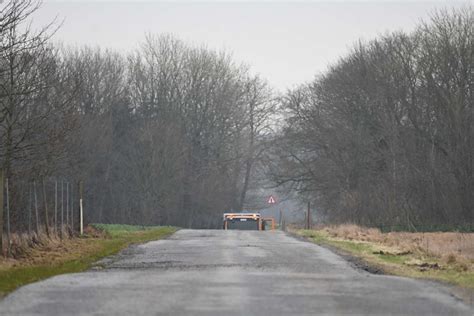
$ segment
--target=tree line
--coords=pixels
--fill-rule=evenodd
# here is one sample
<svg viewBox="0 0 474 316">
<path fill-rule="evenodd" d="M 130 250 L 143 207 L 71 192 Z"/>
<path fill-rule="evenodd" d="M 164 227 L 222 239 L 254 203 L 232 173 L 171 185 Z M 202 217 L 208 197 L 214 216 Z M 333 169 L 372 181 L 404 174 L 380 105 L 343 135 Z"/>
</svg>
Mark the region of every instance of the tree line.
<svg viewBox="0 0 474 316">
<path fill-rule="evenodd" d="M 85 218 L 87 222 L 174 225 L 185 227 L 220 227 L 221 215 L 224 210 L 242 210 L 253 182 L 252 177 L 263 148 L 262 140 L 270 131 L 267 121 L 273 102 L 273 94 L 266 81 L 253 74 L 246 65 L 236 63 L 228 53 L 186 44 L 172 36 L 148 34 L 138 49 L 126 54 L 104 49 L 87 47 L 69 47 L 52 42 L 52 37 L 58 26 L 54 21 L 42 29 L 34 30 L 29 23 L 39 6 L 37 1 L 9 0 L 0 6 L 0 152 L 1 168 L 9 186 L 9 222 L 20 232 L 32 223 L 26 221 L 31 195 L 39 197 L 37 222 L 46 227 L 52 223 L 54 205 L 58 204 L 57 195 L 65 186 L 77 200 L 79 180 L 84 184 Z M 64 205 L 79 207 L 75 199 Z"/>
<path fill-rule="evenodd" d="M 298 192 L 302 199 L 315 202 L 320 220 L 331 222 L 350 222 L 369 226 L 399 225 L 408 229 L 415 229 L 421 225 L 472 225 L 474 209 L 474 14 L 472 6 L 456 10 L 442 10 L 433 14 L 428 22 L 420 23 L 412 33 L 394 32 L 367 42 L 359 42 L 324 73 L 319 75 L 311 82 L 290 91 L 282 97 L 281 106 L 285 116 L 285 123 L 272 151 L 268 172 L 276 184 Z"/>
<path fill-rule="evenodd" d="M 29 23 L 39 6 L 36 0 L 9 0 L 0 5 L 0 167 L 8 188 L 3 203 L 9 210 L 0 213 L 0 227 L 6 227 L 5 213 L 8 217 L 8 230 L 21 231 L 53 225 L 77 225 L 79 182 L 83 184 L 85 219 L 89 222 L 219 228 L 223 211 L 244 209 L 261 204 L 260 188 L 270 183 L 296 194 L 298 199 L 315 204 L 318 220 L 329 222 L 352 222 L 365 225 L 401 225 L 410 229 L 422 224 L 446 224 L 472 223 L 474 203 L 474 128 L 473 120 L 474 50 L 474 13 L 471 7 L 451 12 L 441 11 L 410 33 L 394 32 L 368 42 L 360 42 L 345 56 L 311 82 L 278 96 L 265 80 L 253 74 L 247 66 L 235 62 L 230 54 L 186 43 L 172 36 L 148 34 L 138 49 L 126 54 L 87 46 L 69 47 L 52 42 L 57 22 L 34 31 Z M 60 221 L 59 209 L 63 209 L 66 217 Z"/>
</svg>

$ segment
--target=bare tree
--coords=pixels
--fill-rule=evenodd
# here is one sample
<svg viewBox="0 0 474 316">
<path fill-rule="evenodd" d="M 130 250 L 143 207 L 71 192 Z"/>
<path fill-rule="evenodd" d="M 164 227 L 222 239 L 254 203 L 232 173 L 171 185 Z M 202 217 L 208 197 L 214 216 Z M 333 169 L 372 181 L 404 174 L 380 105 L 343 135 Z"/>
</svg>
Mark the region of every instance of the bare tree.
<svg viewBox="0 0 474 316">
<path fill-rule="evenodd" d="M 431 21 L 422 25 L 412 34 L 393 33 L 366 43 L 358 43 L 350 53 L 313 82 L 288 93 L 281 101 L 287 114 L 286 123 L 272 156 L 278 158 L 278 164 L 268 166 L 276 185 L 290 185 L 306 199 L 314 199 L 327 219 L 335 221 L 347 221 L 369 225 L 400 225 L 411 230 L 420 225 L 453 225 L 472 221 L 472 202 L 473 176 L 472 160 L 473 106 L 472 90 L 473 58 L 473 13 L 471 7 L 451 12 L 441 11 L 433 15 Z"/>
</svg>

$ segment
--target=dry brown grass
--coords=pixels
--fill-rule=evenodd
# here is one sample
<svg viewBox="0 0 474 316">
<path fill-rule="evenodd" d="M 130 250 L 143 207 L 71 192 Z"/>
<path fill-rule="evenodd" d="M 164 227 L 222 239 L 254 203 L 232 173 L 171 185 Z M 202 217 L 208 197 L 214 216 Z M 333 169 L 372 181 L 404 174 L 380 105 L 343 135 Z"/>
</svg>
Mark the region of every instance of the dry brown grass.
<svg viewBox="0 0 474 316">
<path fill-rule="evenodd" d="M 28 234 L 24 233 L 20 234 L 11 234 L 10 254 L 7 256 L 0 256 L 0 271 L 14 267 L 46 264 L 50 265 L 67 260 L 76 256 L 78 252 L 83 252 L 88 250 L 85 248 L 95 247 L 94 243 L 90 243 L 90 238 L 104 237 L 99 235 L 104 233 L 93 231 L 88 227 L 88 239 L 76 238 L 70 233 L 64 233 L 62 238 L 57 234 L 51 233 L 49 238 L 44 232 Z M 3 251 L 5 255 L 8 251 L 5 249 Z"/>
<path fill-rule="evenodd" d="M 463 262 L 474 260 L 474 233 L 444 232 L 417 233 L 405 232 L 396 232 L 382 233 L 379 229 L 373 228 L 367 228 L 351 224 L 343 224 L 345 225 L 326 226 L 322 228 L 329 236 L 342 239 L 376 243 L 392 248 L 395 251 L 415 253 L 424 253 L 441 258 L 448 263 Z"/>
<path fill-rule="evenodd" d="M 326 245 L 350 255 L 361 259 L 369 265 L 392 275 L 437 280 L 459 286 L 462 290 L 460 294 L 463 298 L 472 298 L 474 287 L 474 234 L 453 232 L 423 233 L 396 232 L 384 233 L 377 229 L 371 229 L 354 225 L 339 225 L 335 226 L 319 226 L 312 230 L 306 230 L 295 227 L 289 227 L 290 231 L 305 237 L 314 242 L 321 245 Z"/>
</svg>

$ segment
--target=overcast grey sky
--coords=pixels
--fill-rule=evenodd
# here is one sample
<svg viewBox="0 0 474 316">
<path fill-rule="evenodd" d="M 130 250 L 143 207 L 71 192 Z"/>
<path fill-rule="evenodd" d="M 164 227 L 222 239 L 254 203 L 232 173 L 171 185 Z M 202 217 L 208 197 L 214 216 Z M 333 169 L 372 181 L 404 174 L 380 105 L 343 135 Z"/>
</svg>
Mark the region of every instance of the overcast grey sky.
<svg viewBox="0 0 474 316">
<path fill-rule="evenodd" d="M 224 49 L 233 52 L 234 60 L 249 64 L 252 70 L 268 80 L 274 87 L 282 91 L 312 79 L 315 74 L 323 72 L 332 63 L 347 52 L 350 46 L 359 39 L 369 40 L 388 31 L 402 30 L 411 31 L 420 19 L 425 19 L 436 9 L 446 7 L 457 7 L 473 3 L 473 0 L 461 1 L 308 1 L 302 2 L 264 1 L 255 2 L 249 1 L 131 1 L 97 0 L 93 1 L 65 0 L 44 0 L 43 6 L 35 16 L 35 25 L 45 24 L 56 16 L 65 22 L 54 38 L 68 44 L 86 44 L 116 49 L 125 52 L 136 48 L 146 32 L 159 33 L 171 33 L 188 42 L 199 44 L 206 44 L 209 48 Z"/>
</svg>

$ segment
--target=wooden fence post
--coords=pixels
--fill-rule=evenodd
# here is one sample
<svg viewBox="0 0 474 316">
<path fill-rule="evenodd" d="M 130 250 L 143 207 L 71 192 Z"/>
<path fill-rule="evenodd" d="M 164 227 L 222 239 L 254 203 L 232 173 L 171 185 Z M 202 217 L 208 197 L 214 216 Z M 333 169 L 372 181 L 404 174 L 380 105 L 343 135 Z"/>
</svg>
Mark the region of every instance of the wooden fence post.
<svg viewBox="0 0 474 316">
<path fill-rule="evenodd" d="M 73 181 L 71 184 L 71 198 L 70 196 L 71 204 L 71 228 L 74 233 L 74 194 L 75 184 Z"/>
<path fill-rule="evenodd" d="M 59 233 L 58 232 L 58 222 L 57 217 L 58 205 L 57 201 L 58 195 L 58 189 L 57 180 L 55 180 L 55 203 L 54 216 L 54 220 L 55 234 Z"/>
<path fill-rule="evenodd" d="M 311 229 L 311 216 L 310 207 L 310 203 L 308 200 L 307 216 L 307 222 L 306 226 L 308 226 L 305 228 L 310 229 Z"/>
<path fill-rule="evenodd" d="M 10 217 L 10 211 L 9 192 L 9 185 L 8 178 L 6 178 L 6 212 L 7 216 L 6 220 L 7 228 L 7 252 L 8 256 L 11 256 L 11 236 Z"/>
<path fill-rule="evenodd" d="M 79 198 L 80 216 L 80 235 L 83 235 L 83 183 L 81 180 L 79 183 L 79 192 L 80 200 Z"/>
<path fill-rule="evenodd" d="M 4 172 L 3 174 L 3 169 L 0 169 L 0 252 L 3 253 L 3 226 L 4 222 L 3 218 L 4 212 L 4 206 L 3 208 L 4 200 L 3 190 L 4 182 L 3 178 Z"/>
<path fill-rule="evenodd" d="M 70 218 L 69 217 L 69 182 L 66 182 L 66 223 L 67 231 L 69 231 Z"/>
<path fill-rule="evenodd" d="M 61 179 L 61 213 L 60 220 L 61 218 L 60 231 L 60 237 L 62 240 L 63 236 L 63 232 L 64 216 L 64 183 Z"/>
<path fill-rule="evenodd" d="M 34 196 L 35 206 L 35 210 L 36 228 L 36 234 L 39 235 L 40 231 L 39 215 L 38 208 L 37 194 L 36 185 L 36 181 L 34 181 L 33 184 Z"/>
<path fill-rule="evenodd" d="M 31 230 L 32 212 L 32 195 L 31 184 L 28 179 L 28 186 L 29 198 L 28 215 L 28 236 L 31 236 Z"/>
<path fill-rule="evenodd" d="M 43 202 L 44 206 L 44 207 L 45 227 L 47 236 L 50 237 L 49 226 L 49 220 L 48 211 L 47 198 L 45 184 L 44 177 L 42 180 Z"/>
</svg>

